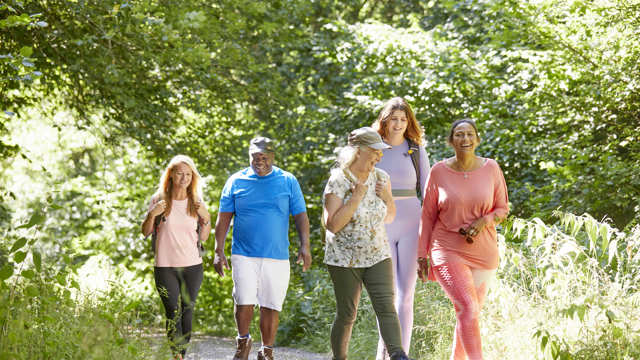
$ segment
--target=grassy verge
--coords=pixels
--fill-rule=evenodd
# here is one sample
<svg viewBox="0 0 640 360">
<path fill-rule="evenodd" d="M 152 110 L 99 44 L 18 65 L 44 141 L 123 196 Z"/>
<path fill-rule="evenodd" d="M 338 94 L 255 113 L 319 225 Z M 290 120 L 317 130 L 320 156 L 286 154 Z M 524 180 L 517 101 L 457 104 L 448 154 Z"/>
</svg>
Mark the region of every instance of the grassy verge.
<svg viewBox="0 0 640 360">
<path fill-rule="evenodd" d="M 503 230 L 504 236 L 500 236 L 501 265 L 482 312 L 481 329 L 484 357 L 490 359 L 603 359 L 640 359 L 640 315 L 637 311 L 640 300 L 640 227 L 621 231 L 587 216 L 557 213 L 558 223 L 550 225 L 537 220 L 512 219 Z M 317 352 L 330 352 L 329 333 L 336 310 L 331 284 L 324 269 L 320 268 L 297 279 L 302 285 L 291 286 L 299 292 L 288 296 L 278 339 L 285 344 L 304 347 Z M 417 359 L 442 360 L 449 358 L 455 317 L 453 307 L 437 283 L 418 284 L 416 293 L 414 331 L 410 354 Z M 367 296 L 363 294 L 358 315 L 351 339 L 349 357 L 361 359 L 374 359 L 378 337 L 374 313 Z"/>
</svg>

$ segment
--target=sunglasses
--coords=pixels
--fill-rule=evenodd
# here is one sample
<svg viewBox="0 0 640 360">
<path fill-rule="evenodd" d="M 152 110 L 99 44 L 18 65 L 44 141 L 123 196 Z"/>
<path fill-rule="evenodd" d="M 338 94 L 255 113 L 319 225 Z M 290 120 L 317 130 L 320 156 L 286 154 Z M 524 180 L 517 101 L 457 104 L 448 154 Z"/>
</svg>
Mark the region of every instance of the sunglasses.
<svg viewBox="0 0 640 360">
<path fill-rule="evenodd" d="M 467 243 L 471 244 L 474 242 L 471 236 L 464 228 L 460 228 L 459 231 L 460 234 L 464 236 Z"/>
</svg>

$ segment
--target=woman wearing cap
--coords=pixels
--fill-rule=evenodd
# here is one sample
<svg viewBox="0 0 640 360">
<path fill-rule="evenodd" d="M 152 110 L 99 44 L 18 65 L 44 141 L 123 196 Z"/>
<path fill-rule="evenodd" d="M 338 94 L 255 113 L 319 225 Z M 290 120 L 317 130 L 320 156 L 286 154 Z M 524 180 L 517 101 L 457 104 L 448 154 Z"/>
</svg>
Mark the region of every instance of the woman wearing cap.
<svg viewBox="0 0 640 360">
<path fill-rule="evenodd" d="M 192 159 L 182 154 L 171 159 L 160 180 L 158 190 L 152 197 L 147 215 L 142 225 L 142 232 L 146 237 L 152 233 L 156 234 L 154 275 L 156 287 L 164 305 L 166 318 L 166 330 L 175 359 L 183 359 L 191 335 L 193 311 L 197 295 L 203 279 L 202 259 L 197 248 L 198 239 L 203 242 L 208 238 L 210 231 L 210 216 L 201 198 L 200 176 Z M 198 221 L 200 230 L 198 234 Z"/>
<path fill-rule="evenodd" d="M 455 156 L 435 164 L 428 177 L 423 206 L 418 254 L 419 274 L 421 279 L 437 280 L 454 305 L 457 321 L 453 337 L 453 347 L 451 359 L 482 359 L 482 350 L 479 326 L 479 314 L 491 280 L 494 276 L 498 265 L 499 258 L 495 225 L 504 219 L 509 211 L 507 190 L 502 171 L 496 161 L 474 155 L 480 140 L 475 122 L 470 119 L 461 119 L 452 124 L 448 140 L 455 152 Z"/>
<path fill-rule="evenodd" d="M 413 323 L 413 310 L 415 287 L 417 279 L 417 250 L 422 194 L 429 169 L 429 158 L 422 144 L 424 131 L 418 123 L 410 106 L 401 96 L 388 100 L 380 112 L 376 121 L 372 126 L 392 148 L 383 150 L 383 158 L 376 166 L 390 174 L 393 198 L 397 211 L 394 221 L 386 226 L 394 273 L 395 295 L 395 307 L 398 313 L 402 334 L 402 344 L 405 351 L 409 353 Z M 389 359 L 381 337 L 378 346 L 377 359 Z"/>
<path fill-rule="evenodd" d="M 337 157 L 337 166 L 332 170 L 324 192 L 324 202 L 323 221 L 326 225 L 325 262 L 332 280 L 336 299 L 337 313 L 331 331 L 331 343 L 334 359 L 341 360 L 346 359 L 351 332 L 356 317 L 357 309 L 363 285 L 367 290 L 375 311 L 382 337 L 394 360 L 408 359 L 402 348 L 400 326 L 393 302 L 393 273 L 386 233 L 384 224 L 392 222 L 396 211 L 391 192 L 389 177 L 383 170 L 374 167 L 382 155 L 382 149 L 389 148 L 374 129 L 367 127 L 351 131 L 348 140 L 348 145 L 341 149 Z"/>
</svg>

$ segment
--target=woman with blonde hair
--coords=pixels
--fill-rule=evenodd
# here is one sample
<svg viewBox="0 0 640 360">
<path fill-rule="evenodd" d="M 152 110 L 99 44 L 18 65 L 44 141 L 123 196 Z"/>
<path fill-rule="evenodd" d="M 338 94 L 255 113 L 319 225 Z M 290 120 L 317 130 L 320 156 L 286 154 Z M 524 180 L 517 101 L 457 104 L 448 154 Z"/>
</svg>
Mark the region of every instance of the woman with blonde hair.
<svg viewBox="0 0 640 360">
<path fill-rule="evenodd" d="M 186 353 L 186 347 L 191 335 L 193 312 L 197 295 L 203 279 L 203 267 L 198 245 L 207 239 L 211 230 L 209 214 L 205 205 L 202 201 L 200 176 L 192 159 L 184 155 L 178 155 L 171 159 L 160 180 L 157 192 L 152 196 L 147 214 L 142 226 L 142 233 L 147 236 L 153 233 L 155 258 L 154 274 L 156 287 L 165 308 L 167 334 L 175 359 L 182 360 Z"/>
<path fill-rule="evenodd" d="M 382 150 L 389 147 L 374 129 L 366 126 L 352 131 L 348 138 L 348 145 L 339 152 L 337 159 L 337 166 L 333 169 L 324 191 L 323 222 L 326 226 L 325 256 L 324 261 L 327 266 L 334 288 L 337 312 L 331 331 L 331 344 L 334 360 L 346 360 L 353 325 L 356 319 L 358 305 L 363 285 L 369 294 L 379 325 L 381 335 L 391 355 L 391 360 L 409 360 L 402 348 L 399 322 L 393 303 L 393 272 L 384 224 L 393 221 L 396 212 L 391 193 L 391 188 L 388 175 L 382 170 L 375 168 L 382 155 Z"/>
<path fill-rule="evenodd" d="M 423 146 L 423 132 L 409 104 L 402 97 L 395 97 L 386 102 L 372 126 L 391 147 L 383 150 L 383 157 L 376 167 L 389 174 L 391 181 L 393 198 L 397 211 L 394 221 L 386 226 L 391 253 L 391 257 L 394 273 L 395 295 L 395 306 L 401 326 L 403 349 L 408 353 L 410 349 L 413 321 L 413 309 L 415 289 L 417 278 L 417 250 L 422 194 L 429 170 L 429 158 Z M 381 336 L 378 345 L 377 359 L 389 359 Z"/>
</svg>

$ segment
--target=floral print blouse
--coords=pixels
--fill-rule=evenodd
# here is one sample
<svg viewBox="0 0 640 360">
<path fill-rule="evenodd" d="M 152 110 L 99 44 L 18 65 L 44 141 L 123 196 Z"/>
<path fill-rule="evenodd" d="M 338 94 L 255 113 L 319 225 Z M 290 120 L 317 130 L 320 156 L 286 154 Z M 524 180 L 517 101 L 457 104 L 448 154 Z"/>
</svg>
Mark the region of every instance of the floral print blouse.
<svg viewBox="0 0 640 360">
<path fill-rule="evenodd" d="M 335 266 L 360 268 L 370 267 L 391 256 L 384 220 L 387 211 L 387 207 L 383 200 L 376 195 L 375 186 L 378 180 L 386 182 L 390 181 L 389 175 L 383 170 L 376 168 L 369 175 L 365 183 L 368 187 L 367 191 L 351 219 L 342 229 L 335 234 L 326 229 L 324 263 Z M 343 199 L 344 204 L 351 198 L 352 193 L 351 189 L 356 177 L 347 169 L 333 169 L 324 191 L 323 198 L 328 194 L 333 194 Z"/>
</svg>

